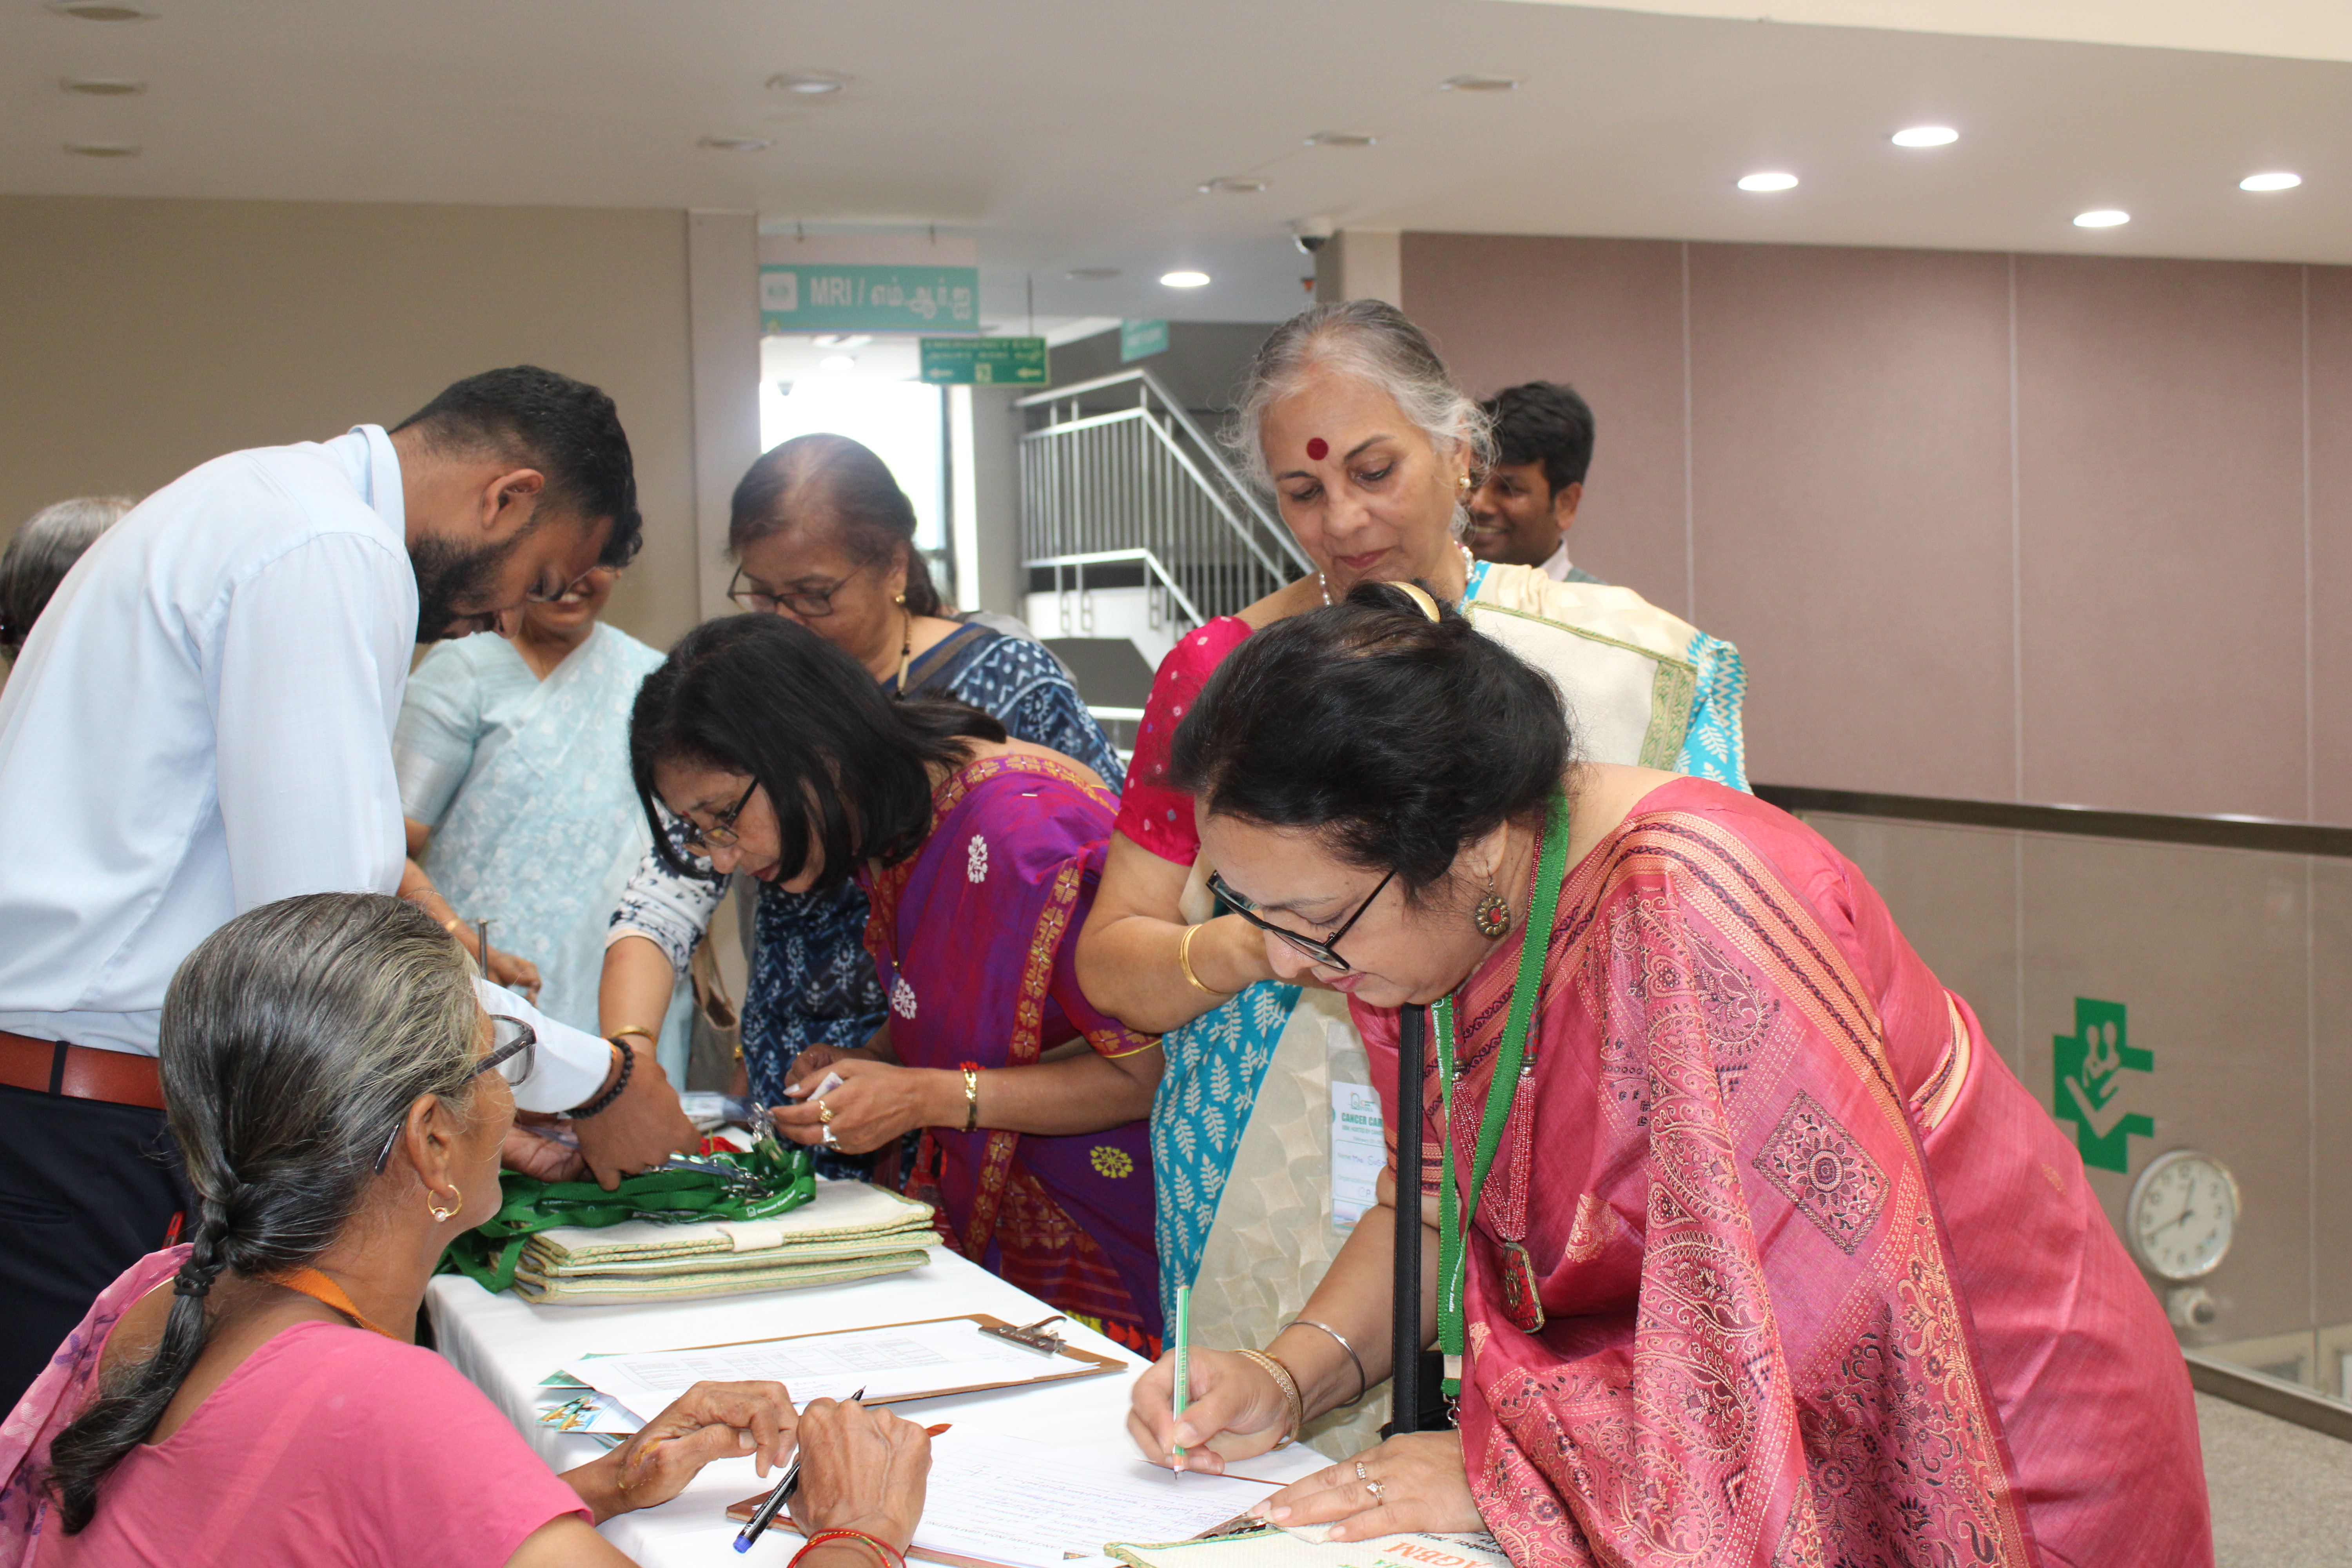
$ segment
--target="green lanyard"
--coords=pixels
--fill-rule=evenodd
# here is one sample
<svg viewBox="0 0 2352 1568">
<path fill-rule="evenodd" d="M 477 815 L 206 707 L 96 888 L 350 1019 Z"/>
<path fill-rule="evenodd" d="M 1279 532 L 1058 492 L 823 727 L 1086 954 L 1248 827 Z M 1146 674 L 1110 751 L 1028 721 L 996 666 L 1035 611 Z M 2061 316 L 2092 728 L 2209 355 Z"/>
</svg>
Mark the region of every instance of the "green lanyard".
<svg viewBox="0 0 2352 1568">
<path fill-rule="evenodd" d="M 1486 1094 L 1472 1171 L 1468 1213 L 1463 1214 L 1458 1197 L 1454 1129 L 1454 1089 L 1457 1068 L 1452 994 L 1434 1004 L 1444 1115 L 1440 1204 L 1441 1233 L 1438 1290 L 1439 1344 L 1446 1361 L 1445 1394 L 1458 1396 L 1465 1337 L 1463 1301 L 1465 1233 L 1473 1222 L 1516 1093 L 1567 860 L 1568 809 L 1564 795 L 1557 786 L 1549 797 L 1530 906 L 1522 925 L 1519 963 L 1513 987 L 1507 1024 Z"/>
</svg>

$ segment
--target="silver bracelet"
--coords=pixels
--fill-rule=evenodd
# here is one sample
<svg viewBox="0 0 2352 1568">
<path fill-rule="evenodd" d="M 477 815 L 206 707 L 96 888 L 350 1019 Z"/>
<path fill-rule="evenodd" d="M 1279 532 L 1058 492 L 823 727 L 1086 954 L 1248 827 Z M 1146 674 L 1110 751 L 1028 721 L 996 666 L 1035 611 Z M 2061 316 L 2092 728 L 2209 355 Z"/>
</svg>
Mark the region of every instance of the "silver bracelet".
<svg viewBox="0 0 2352 1568">
<path fill-rule="evenodd" d="M 1360 1385 L 1358 1394 L 1341 1404 L 1351 1405 L 1361 1400 L 1369 1391 L 1369 1382 L 1364 1366 L 1358 1353 L 1345 1336 L 1328 1324 L 1318 1321 L 1298 1318 L 1284 1327 L 1307 1326 L 1318 1329 L 1338 1342 L 1349 1358 L 1359 1374 Z"/>
</svg>

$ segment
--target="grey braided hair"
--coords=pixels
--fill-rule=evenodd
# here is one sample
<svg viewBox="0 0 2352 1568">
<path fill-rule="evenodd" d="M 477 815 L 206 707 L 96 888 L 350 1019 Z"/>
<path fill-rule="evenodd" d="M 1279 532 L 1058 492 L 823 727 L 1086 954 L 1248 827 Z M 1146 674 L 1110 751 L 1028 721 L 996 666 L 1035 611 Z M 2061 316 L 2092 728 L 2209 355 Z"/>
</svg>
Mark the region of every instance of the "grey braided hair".
<svg viewBox="0 0 2352 1568">
<path fill-rule="evenodd" d="M 374 1182 L 376 1152 L 421 1094 L 457 1100 L 471 1090 L 479 1014 L 467 957 L 444 930 L 415 905 L 382 894 L 327 893 L 285 899 L 236 916 L 201 943 L 174 974 L 163 1007 L 159 1058 L 168 1119 L 201 1206 L 189 1253 L 173 1282 L 174 1298 L 155 1355 L 113 1378 L 52 1444 L 48 1474 L 68 1534 L 81 1531 L 94 1515 L 100 1484 L 124 1455 L 148 1437 L 205 1346 L 207 1295 L 224 1268 L 249 1279 L 275 1279 L 312 1263 L 340 1237 Z"/>
</svg>

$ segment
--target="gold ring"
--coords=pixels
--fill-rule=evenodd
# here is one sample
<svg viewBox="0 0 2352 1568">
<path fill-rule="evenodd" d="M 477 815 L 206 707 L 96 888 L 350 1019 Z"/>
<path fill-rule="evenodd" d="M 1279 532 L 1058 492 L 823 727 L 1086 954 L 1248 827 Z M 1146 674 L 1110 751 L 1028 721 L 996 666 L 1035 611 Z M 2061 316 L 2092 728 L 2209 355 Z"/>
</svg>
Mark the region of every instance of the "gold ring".
<svg viewBox="0 0 2352 1568">
<path fill-rule="evenodd" d="M 1368 1479 L 1364 1483 L 1367 1490 L 1376 1505 L 1384 1505 L 1384 1489 L 1382 1483 L 1376 1479 Z"/>
<path fill-rule="evenodd" d="M 1359 1480 L 1369 1483 L 1370 1479 L 1365 1462 L 1358 1458 L 1354 1463 L 1356 1476 Z"/>
<path fill-rule="evenodd" d="M 820 1124 L 830 1124 L 834 1119 L 834 1114 L 823 1100 L 819 1099 L 815 1103 L 820 1114 Z"/>
</svg>

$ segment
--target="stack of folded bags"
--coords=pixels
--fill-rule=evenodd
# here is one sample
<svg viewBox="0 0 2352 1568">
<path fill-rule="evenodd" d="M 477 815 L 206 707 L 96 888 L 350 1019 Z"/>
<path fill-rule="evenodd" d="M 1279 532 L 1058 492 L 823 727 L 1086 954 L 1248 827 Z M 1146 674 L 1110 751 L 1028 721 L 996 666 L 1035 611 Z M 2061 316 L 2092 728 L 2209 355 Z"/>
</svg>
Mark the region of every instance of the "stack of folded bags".
<svg viewBox="0 0 2352 1568">
<path fill-rule="evenodd" d="M 940 1241 L 930 1205 L 864 1183 L 819 1180 L 812 1201 L 781 1215 L 761 1219 L 661 1223 L 635 1219 L 598 1228 L 558 1226 L 530 1236 L 514 1268 L 513 1290 L 527 1301 L 592 1305 L 702 1298 L 829 1284 L 901 1272 L 922 1265 Z"/>
</svg>

